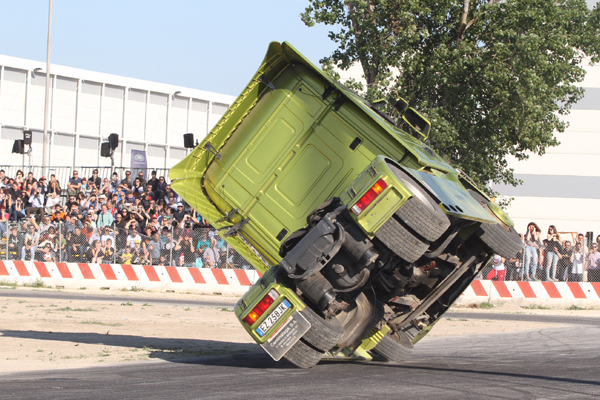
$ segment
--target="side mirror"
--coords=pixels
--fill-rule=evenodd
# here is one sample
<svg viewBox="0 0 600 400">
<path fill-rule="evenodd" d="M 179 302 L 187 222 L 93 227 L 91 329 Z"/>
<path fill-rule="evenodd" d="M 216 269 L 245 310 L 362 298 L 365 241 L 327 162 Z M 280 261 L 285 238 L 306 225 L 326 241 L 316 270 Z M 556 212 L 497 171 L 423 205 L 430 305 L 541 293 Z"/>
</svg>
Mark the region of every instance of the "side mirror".
<svg viewBox="0 0 600 400">
<path fill-rule="evenodd" d="M 413 129 L 423 137 L 425 141 L 428 137 L 431 125 L 430 121 L 429 121 L 415 110 L 409 107 L 402 116 L 402 119 Z"/>
<path fill-rule="evenodd" d="M 400 115 L 400 116 L 404 115 L 404 114 L 408 108 L 409 104 L 406 100 L 402 98 L 398 98 L 398 99 L 394 104 L 393 106 L 397 111 Z"/>
</svg>

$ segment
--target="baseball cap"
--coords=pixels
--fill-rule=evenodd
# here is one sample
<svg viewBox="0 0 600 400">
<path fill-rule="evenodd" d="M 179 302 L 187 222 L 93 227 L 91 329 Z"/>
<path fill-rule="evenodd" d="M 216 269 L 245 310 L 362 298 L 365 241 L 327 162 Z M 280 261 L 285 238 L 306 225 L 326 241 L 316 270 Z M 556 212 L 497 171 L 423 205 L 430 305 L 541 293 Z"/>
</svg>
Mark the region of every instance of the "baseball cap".
<svg viewBox="0 0 600 400">
<path fill-rule="evenodd" d="M 493 258 L 493 262 L 495 263 L 499 263 L 503 260 L 502 259 L 500 255 L 495 255 Z"/>
<path fill-rule="evenodd" d="M 135 239 L 135 243 L 139 243 L 142 241 L 139 239 Z"/>
<path fill-rule="evenodd" d="M 46 177 L 43 176 L 39 179 L 42 180 L 46 180 Z"/>
<path fill-rule="evenodd" d="M 152 217 L 153 218 L 158 218 L 158 215 L 157 214 L 153 214 Z"/>
<path fill-rule="evenodd" d="M 178 207 L 183 207 L 183 204 L 182 203 L 178 203 L 177 206 Z"/>
</svg>

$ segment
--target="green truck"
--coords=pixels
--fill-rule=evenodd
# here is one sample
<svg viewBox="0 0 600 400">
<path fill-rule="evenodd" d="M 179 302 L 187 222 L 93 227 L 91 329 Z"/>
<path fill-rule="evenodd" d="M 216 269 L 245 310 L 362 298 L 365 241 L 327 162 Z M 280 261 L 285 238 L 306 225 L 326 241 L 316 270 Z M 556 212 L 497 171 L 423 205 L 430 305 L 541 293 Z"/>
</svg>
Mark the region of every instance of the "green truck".
<svg viewBox="0 0 600 400">
<path fill-rule="evenodd" d="M 310 368 L 324 358 L 371 358 L 373 352 L 394 363 L 403 360 L 496 253 L 506 258 L 514 256 L 523 246 L 510 218 L 463 173 L 454 169 L 426 144 L 431 123 L 400 98 L 395 104 L 397 121 L 322 72 L 288 43 L 272 42 L 255 76 L 204 140 L 169 172 L 173 189 L 224 235 L 225 240 L 263 275 L 236 304 L 234 312 L 246 330 L 275 360 L 284 358 L 300 368 Z"/>
</svg>

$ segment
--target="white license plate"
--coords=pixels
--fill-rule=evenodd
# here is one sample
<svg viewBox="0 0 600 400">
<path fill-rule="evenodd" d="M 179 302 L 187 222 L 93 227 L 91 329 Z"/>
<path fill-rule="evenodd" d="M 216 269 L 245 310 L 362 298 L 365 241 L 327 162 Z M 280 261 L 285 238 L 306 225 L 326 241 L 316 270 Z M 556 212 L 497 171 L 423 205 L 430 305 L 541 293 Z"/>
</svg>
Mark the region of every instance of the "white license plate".
<svg viewBox="0 0 600 400">
<path fill-rule="evenodd" d="M 261 337 L 265 335 L 268 330 L 278 321 L 291 306 L 291 305 L 288 301 L 284 299 L 265 319 L 259 326 L 256 331 Z"/>
</svg>

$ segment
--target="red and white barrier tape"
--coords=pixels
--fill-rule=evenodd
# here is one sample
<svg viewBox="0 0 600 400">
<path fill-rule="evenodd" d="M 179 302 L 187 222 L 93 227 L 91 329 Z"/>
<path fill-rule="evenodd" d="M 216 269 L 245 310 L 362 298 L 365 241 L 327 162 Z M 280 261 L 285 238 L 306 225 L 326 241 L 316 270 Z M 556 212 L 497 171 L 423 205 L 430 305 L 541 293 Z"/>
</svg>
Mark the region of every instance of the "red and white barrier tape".
<svg viewBox="0 0 600 400">
<path fill-rule="evenodd" d="M 0 279 L 5 279 L 19 283 L 23 283 L 40 278 L 48 285 L 78 288 L 83 287 L 115 287 L 140 286 L 150 289 L 181 289 L 205 292 L 224 292 L 242 294 L 262 275 L 257 271 L 253 270 L 219 269 L 206 269 L 166 266 L 130 265 L 72 263 L 53 263 L 22 261 L 0 261 Z"/>
</svg>

